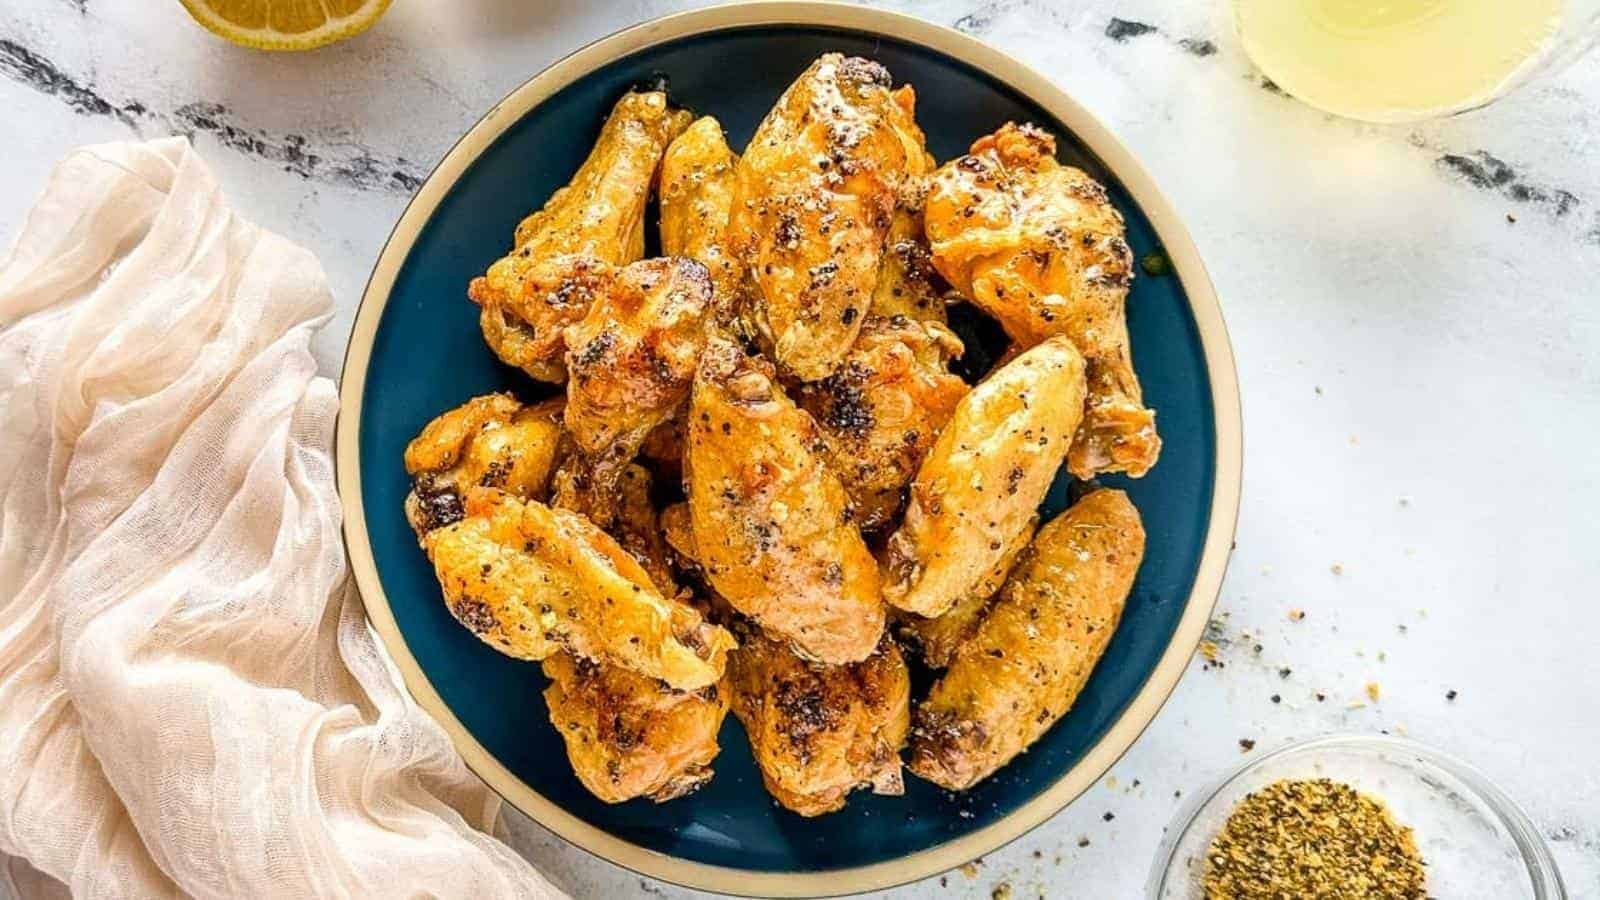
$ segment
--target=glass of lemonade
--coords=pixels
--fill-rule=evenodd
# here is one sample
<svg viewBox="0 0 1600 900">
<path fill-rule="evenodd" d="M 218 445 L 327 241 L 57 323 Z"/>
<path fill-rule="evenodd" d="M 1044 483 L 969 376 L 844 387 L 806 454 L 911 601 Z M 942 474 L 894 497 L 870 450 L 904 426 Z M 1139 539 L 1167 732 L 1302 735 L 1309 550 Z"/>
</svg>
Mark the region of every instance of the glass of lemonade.
<svg viewBox="0 0 1600 900">
<path fill-rule="evenodd" d="M 1600 27 L 1600 0 L 1233 0 L 1237 30 L 1249 56 L 1268 78 L 1289 94 L 1326 112 L 1374 122 L 1405 122 L 1453 114 L 1486 105 L 1541 73 L 1565 64 L 1588 48 Z"/>
</svg>

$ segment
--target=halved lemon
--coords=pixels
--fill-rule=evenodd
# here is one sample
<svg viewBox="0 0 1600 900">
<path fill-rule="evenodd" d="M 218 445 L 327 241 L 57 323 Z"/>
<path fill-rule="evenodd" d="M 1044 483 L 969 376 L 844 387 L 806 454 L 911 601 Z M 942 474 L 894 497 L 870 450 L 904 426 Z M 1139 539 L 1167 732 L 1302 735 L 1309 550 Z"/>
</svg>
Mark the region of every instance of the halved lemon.
<svg viewBox="0 0 1600 900">
<path fill-rule="evenodd" d="M 390 5 L 391 0 L 180 0 L 199 25 L 236 44 L 257 49 L 280 51 L 307 50 L 346 39 L 364 31 L 380 18 Z"/>
</svg>

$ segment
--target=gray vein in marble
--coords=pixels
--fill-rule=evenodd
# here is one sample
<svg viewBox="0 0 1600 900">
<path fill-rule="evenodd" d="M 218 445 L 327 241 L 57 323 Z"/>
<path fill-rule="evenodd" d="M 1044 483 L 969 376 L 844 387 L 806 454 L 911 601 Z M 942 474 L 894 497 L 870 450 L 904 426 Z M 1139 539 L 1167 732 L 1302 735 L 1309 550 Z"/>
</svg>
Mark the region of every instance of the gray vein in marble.
<svg viewBox="0 0 1600 900">
<path fill-rule="evenodd" d="M 1141 22 L 1111 17 L 1106 25 L 1104 33 L 1109 38 L 1118 43 L 1125 43 L 1130 39 L 1154 33 L 1159 33 L 1160 29 L 1156 26 Z"/>
<path fill-rule="evenodd" d="M 980 35 L 991 30 L 996 20 L 1003 15 L 1018 9 L 1023 9 L 1046 18 L 1059 25 L 1066 26 L 1066 21 L 1053 4 L 1033 2 L 1026 0 L 988 0 L 973 11 L 955 20 L 952 25 L 955 29 L 971 35 Z"/>
<path fill-rule="evenodd" d="M 59 99 L 76 112 L 82 115 L 115 117 L 130 127 L 135 127 L 134 116 L 145 112 L 144 107 L 137 103 L 118 106 L 101 95 L 91 86 L 73 78 L 42 56 L 11 40 L 0 39 L 0 74 L 45 94 Z"/>
<path fill-rule="evenodd" d="M 1494 191 L 1517 203 L 1538 206 L 1558 218 L 1565 216 L 1581 203 L 1580 199 L 1567 190 L 1531 183 L 1506 162 L 1483 150 L 1477 150 L 1467 154 L 1444 153 L 1436 159 L 1436 165 L 1453 177 L 1478 189 Z"/>
<path fill-rule="evenodd" d="M 1165 36 L 1160 26 L 1138 21 L 1110 17 L 1104 29 L 1104 35 L 1112 41 L 1119 44 L 1127 44 L 1133 39 L 1151 35 Z M 1204 58 L 1217 54 L 1218 48 L 1215 42 L 1208 39 L 1192 37 L 1183 37 L 1172 42 L 1176 47 L 1191 55 Z"/>
<path fill-rule="evenodd" d="M 160 131 L 188 135 L 206 134 L 233 151 L 282 166 L 283 170 L 299 177 L 356 189 L 409 195 L 421 185 L 428 170 L 402 156 L 384 154 L 331 135 L 275 134 L 243 125 L 221 104 L 202 102 L 187 103 L 167 113 L 158 112 L 136 100 L 118 103 L 104 96 L 91 83 L 73 77 L 40 54 L 12 40 L 0 39 L 0 75 L 56 98 L 80 115 L 113 117 L 142 138 L 147 124 Z"/>
</svg>

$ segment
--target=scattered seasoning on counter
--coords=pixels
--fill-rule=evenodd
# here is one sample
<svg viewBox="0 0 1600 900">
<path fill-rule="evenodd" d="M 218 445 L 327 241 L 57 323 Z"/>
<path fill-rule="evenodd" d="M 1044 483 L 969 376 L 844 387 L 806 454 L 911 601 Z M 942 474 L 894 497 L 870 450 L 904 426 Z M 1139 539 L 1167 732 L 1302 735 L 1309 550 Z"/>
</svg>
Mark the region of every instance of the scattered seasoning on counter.
<svg viewBox="0 0 1600 900">
<path fill-rule="evenodd" d="M 1249 752 L 1253 750 L 1256 744 L 1256 740 L 1245 738 L 1241 738 L 1238 742 L 1242 752 Z"/>
<path fill-rule="evenodd" d="M 1282 699 L 1280 694 L 1271 694 L 1270 701 L 1274 704 L 1280 704 Z"/>
<path fill-rule="evenodd" d="M 1090 846 L 1090 839 L 1086 836 L 1080 836 L 1077 842 L 1077 847 L 1084 848 Z"/>
<path fill-rule="evenodd" d="M 1113 821 L 1115 817 L 1114 813 L 1108 811 L 1103 814 L 1103 821 L 1108 822 Z"/>
<path fill-rule="evenodd" d="M 1341 563 L 1335 562 L 1330 567 L 1331 573 L 1337 576 L 1342 575 L 1344 570 Z"/>
<path fill-rule="evenodd" d="M 1458 697 L 1458 693 L 1455 689 L 1451 689 L 1447 691 L 1446 696 L 1447 701 L 1453 701 Z"/>
<path fill-rule="evenodd" d="M 1281 780 L 1246 796 L 1234 810 L 1208 848 L 1202 884 L 1206 900 L 1263 900 L 1293 897 L 1377 900 L 1425 900 L 1425 865 L 1417 849 L 1412 830 L 1397 823 L 1382 802 L 1332 779 Z"/>
<path fill-rule="evenodd" d="M 1371 701 L 1376 702 L 1380 700 L 1381 690 L 1379 683 L 1374 681 L 1366 683 L 1365 688 L 1365 692 L 1367 696 Z"/>
<path fill-rule="evenodd" d="M 991 893 L 991 900 L 1011 900 L 1013 895 L 1011 886 L 1009 882 L 1003 881 L 995 886 Z"/>
<path fill-rule="evenodd" d="M 1304 620 L 1306 613 L 1301 608 L 1291 608 L 1288 613 L 1288 618 L 1292 621 L 1298 622 Z"/>
</svg>

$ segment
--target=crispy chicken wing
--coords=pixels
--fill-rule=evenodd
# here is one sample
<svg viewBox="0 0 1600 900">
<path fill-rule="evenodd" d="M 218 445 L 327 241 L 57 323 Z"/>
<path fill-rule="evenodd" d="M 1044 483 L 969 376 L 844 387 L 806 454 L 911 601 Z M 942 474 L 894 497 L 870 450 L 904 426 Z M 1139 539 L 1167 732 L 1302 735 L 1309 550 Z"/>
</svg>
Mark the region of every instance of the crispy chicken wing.
<svg viewBox="0 0 1600 900">
<path fill-rule="evenodd" d="M 957 649 L 975 633 L 998 591 L 1032 539 L 1037 527 L 1037 515 L 1010 544 L 1005 547 L 1000 558 L 984 575 L 977 585 L 940 616 L 930 618 L 903 612 L 899 613 L 899 633 L 918 649 L 925 665 L 941 670 L 949 665 Z"/>
<path fill-rule="evenodd" d="M 550 683 L 544 693 L 551 721 L 565 741 L 568 758 L 578 778 L 591 793 L 609 804 L 643 796 L 660 803 L 692 792 L 712 777 L 711 763 L 719 751 L 717 735 L 728 708 L 725 691 L 715 683 L 695 691 L 676 691 L 661 682 L 616 666 L 583 659 L 562 651 L 545 658 L 542 668 Z"/>
<path fill-rule="evenodd" d="M 1057 473 L 1082 414 L 1085 388 L 1083 359 L 1066 337 L 1054 337 L 1023 353 L 985 379 L 962 399 L 915 477 L 903 524 L 890 538 L 886 549 L 884 597 L 895 607 L 924 616 L 939 616 L 972 590 L 1026 528 Z"/>
<path fill-rule="evenodd" d="M 993 773 L 1044 734 L 1073 704 L 1115 631 L 1143 554 L 1145 536 L 1138 512 L 1121 491 L 1102 489 L 1092 493 L 1043 527 L 973 638 L 958 649 L 948 670 L 917 709 L 909 768 L 918 775 L 950 790 L 964 790 Z"/>
<path fill-rule="evenodd" d="M 425 533 L 421 540 L 440 580 L 448 608 L 461 623 L 487 643 L 510 656 L 537 661 L 563 649 L 591 659 L 620 666 L 685 690 L 699 689 L 718 680 L 734 640 L 726 630 L 708 623 L 691 606 L 663 597 L 642 566 L 609 536 L 585 517 L 535 501 L 523 501 L 496 490 L 473 488 L 467 492 L 463 519 Z"/>
<path fill-rule="evenodd" d="M 804 656 L 834 664 L 864 659 L 878 643 L 885 621 L 877 567 L 856 526 L 849 519 L 846 490 L 824 461 L 820 434 L 813 420 L 783 393 L 768 362 L 746 356 L 731 340 L 711 338 L 695 380 L 688 420 L 687 489 L 694 540 L 709 583 L 737 609 L 793 644 Z"/>
<path fill-rule="evenodd" d="M 758 337 L 785 371 L 805 381 L 830 375 L 850 348 L 872 297 L 896 199 L 907 166 L 907 146 L 898 125 L 904 114 L 890 93 L 890 73 L 873 61 L 834 53 L 821 56 L 786 91 L 759 126 L 738 165 L 729 231 L 755 286 L 748 307 Z"/>
<path fill-rule="evenodd" d="M 888 318 L 899 315 L 915 320 L 943 322 L 947 320 L 944 295 L 948 287 L 933 267 L 925 235 L 923 213 L 929 177 L 935 168 L 934 159 L 927 153 L 924 135 L 914 120 L 915 92 L 909 83 L 892 92 L 898 112 L 890 118 L 907 150 L 906 172 L 898 193 L 869 310 L 872 315 Z"/>
<path fill-rule="evenodd" d="M 714 287 L 714 319 L 726 328 L 734 324 L 746 287 L 746 272 L 730 246 L 728 229 L 738 156 L 729 148 L 719 121 L 707 115 L 696 120 L 668 146 L 661 165 L 660 196 L 661 245 L 663 254 L 694 259 L 707 267 Z"/>
<path fill-rule="evenodd" d="M 644 211 L 665 148 L 691 121 L 689 112 L 669 109 L 664 91 L 626 93 L 613 109 L 586 161 L 566 186 L 556 191 L 542 208 L 517 225 L 514 249 L 471 283 L 468 296 L 481 307 L 480 321 L 487 343 L 501 359 L 544 381 L 562 381 L 560 329 L 583 316 L 591 291 L 584 280 L 590 272 L 639 260 L 644 250 Z"/>
<path fill-rule="evenodd" d="M 651 581 L 665 597 L 674 597 L 679 592 L 669 561 L 669 552 L 651 497 L 653 479 L 649 471 L 638 465 L 627 465 L 613 484 L 605 487 L 598 484 L 582 454 L 570 454 L 557 468 L 552 479 L 550 505 L 583 515 L 615 539 L 648 573 Z"/>
<path fill-rule="evenodd" d="M 420 538 L 425 532 L 460 520 L 464 514 L 464 494 L 472 487 L 498 488 L 523 499 L 544 499 L 558 457 L 561 434 L 561 401 L 556 400 L 526 407 L 508 393 L 479 396 L 431 421 L 405 449 L 404 463 L 414 482 L 405 504 L 406 518 Z"/>
<path fill-rule="evenodd" d="M 1145 407 L 1132 363 L 1124 309 L 1132 275 L 1132 254 L 1124 236 L 1124 221 L 1101 186 L 1082 171 L 1056 162 L 1054 137 L 1033 126 L 1010 124 L 974 143 L 969 154 L 945 165 L 935 174 L 924 211 L 935 267 L 959 291 L 996 318 L 1015 341 L 1027 348 L 1052 335 L 1070 336 L 1088 364 L 1089 405 L 1069 456 L 1069 468 L 1081 479 L 1106 471 L 1142 475 L 1154 464 L 1160 448 L 1152 411 Z"/>
<path fill-rule="evenodd" d="M 594 463 L 596 477 L 606 485 L 635 457 L 650 432 L 671 417 L 687 398 L 703 343 L 713 288 L 703 264 L 679 256 L 638 261 L 623 268 L 592 303 L 583 319 L 565 330 L 566 364 L 569 373 L 564 423 L 576 443 Z"/>
<path fill-rule="evenodd" d="M 873 654 L 858 662 L 837 667 L 804 661 L 787 646 L 762 634 L 741 635 L 741 645 L 730 657 L 727 684 L 733 711 L 743 724 L 769 793 L 787 808 L 806 817 L 840 810 L 851 790 L 870 785 L 876 793 L 898 794 L 904 791 L 899 753 L 909 728 L 909 674 L 895 642 L 885 638 Z"/>
<path fill-rule="evenodd" d="M 873 530 L 889 524 L 903 506 L 905 489 L 968 386 L 945 366 L 948 357 L 960 354 L 961 344 L 952 332 L 938 322 L 920 322 L 898 316 L 888 319 L 870 317 L 841 366 L 830 377 L 802 385 L 796 399 L 820 424 L 829 460 L 851 497 L 854 518 L 863 530 Z"/>
</svg>

